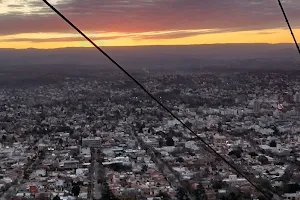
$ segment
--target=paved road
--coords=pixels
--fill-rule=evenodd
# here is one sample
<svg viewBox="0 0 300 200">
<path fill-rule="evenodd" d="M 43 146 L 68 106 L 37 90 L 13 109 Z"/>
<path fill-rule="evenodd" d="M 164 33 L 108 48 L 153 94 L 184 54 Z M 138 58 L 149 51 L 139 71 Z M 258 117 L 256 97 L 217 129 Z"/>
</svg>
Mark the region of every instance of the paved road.
<svg viewBox="0 0 300 200">
<path fill-rule="evenodd" d="M 188 191 L 184 184 L 183 185 L 182 179 L 178 173 L 176 174 L 175 175 L 175 171 L 167 162 L 155 155 L 156 149 L 151 146 L 145 143 L 141 137 L 135 132 L 131 135 L 133 136 L 135 140 L 137 140 L 141 147 L 145 149 L 147 153 L 151 156 L 152 161 L 155 162 L 159 169 L 163 174 L 166 178 L 170 185 L 173 189 L 177 189 L 179 187 L 185 188 L 187 192 Z M 196 198 L 188 192 L 187 193 L 189 199 L 193 200 Z"/>
<path fill-rule="evenodd" d="M 98 185 L 98 180 L 100 177 L 99 171 L 100 165 L 98 162 L 95 162 L 94 171 L 94 176 L 93 185 L 94 185 L 93 189 L 94 199 L 101 199 L 102 195 L 101 190 L 101 186 L 100 182 Z"/>
<path fill-rule="evenodd" d="M 92 154 L 92 166 L 90 174 L 91 188 L 91 195 L 90 197 L 95 200 L 100 200 L 102 197 L 102 187 L 101 183 L 98 183 L 98 180 L 103 180 L 101 179 L 105 178 L 103 166 L 101 162 L 99 162 L 103 159 L 101 159 L 102 155 L 99 151 L 101 151 L 101 148 L 96 148 L 94 152 Z"/>
<path fill-rule="evenodd" d="M 11 199 L 13 192 L 14 194 L 15 187 L 10 187 L 2 196 L 0 199 L 1 200 L 7 200 Z"/>
</svg>

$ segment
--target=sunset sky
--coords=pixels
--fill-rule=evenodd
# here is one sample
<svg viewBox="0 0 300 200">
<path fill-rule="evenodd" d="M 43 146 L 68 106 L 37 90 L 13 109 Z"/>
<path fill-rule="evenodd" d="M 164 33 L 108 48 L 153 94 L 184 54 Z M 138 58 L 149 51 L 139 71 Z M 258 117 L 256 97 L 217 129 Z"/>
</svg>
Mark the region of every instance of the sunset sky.
<svg viewBox="0 0 300 200">
<path fill-rule="evenodd" d="M 176 45 L 199 44 L 232 43 L 293 43 L 292 39 L 276 0 L 48 0 L 55 6 L 99 45 L 104 46 L 126 46 L 149 45 Z M 47 7 L 42 0 L 0 0 L 0 48 L 38 48 L 87 47 L 92 46 L 83 39 L 67 24 Z M 300 40 L 300 0 L 281 0 L 295 32 L 295 36 Z"/>
</svg>

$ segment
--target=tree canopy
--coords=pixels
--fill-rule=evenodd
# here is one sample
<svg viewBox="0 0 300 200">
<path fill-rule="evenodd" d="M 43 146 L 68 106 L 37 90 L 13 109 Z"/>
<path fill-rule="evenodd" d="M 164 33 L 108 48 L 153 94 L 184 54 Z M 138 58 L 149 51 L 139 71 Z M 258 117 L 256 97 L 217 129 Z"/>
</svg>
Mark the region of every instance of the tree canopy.
<svg viewBox="0 0 300 200">
<path fill-rule="evenodd" d="M 195 192 L 195 196 L 196 198 L 194 199 L 199 200 L 207 200 L 207 198 L 204 187 L 203 186 L 200 182 Z"/>
<path fill-rule="evenodd" d="M 57 194 L 53 199 L 54 200 L 60 200 L 60 198 Z"/>
<path fill-rule="evenodd" d="M 78 195 L 79 197 L 80 191 L 80 186 L 77 184 L 76 184 L 72 187 L 72 191 L 73 195 L 77 197 Z"/>
<path fill-rule="evenodd" d="M 276 147 L 277 145 L 276 141 L 274 140 L 272 140 L 269 145 L 271 147 Z"/>
<path fill-rule="evenodd" d="M 172 137 L 167 137 L 166 140 L 166 145 L 169 146 L 174 146 L 174 141 Z"/>
<path fill-rule="evenodd" d="M 190 200 L 187 193 L 183 188 L 179 187 L 177 190 L 176 197 L 177 200 Z"/>
</svg>

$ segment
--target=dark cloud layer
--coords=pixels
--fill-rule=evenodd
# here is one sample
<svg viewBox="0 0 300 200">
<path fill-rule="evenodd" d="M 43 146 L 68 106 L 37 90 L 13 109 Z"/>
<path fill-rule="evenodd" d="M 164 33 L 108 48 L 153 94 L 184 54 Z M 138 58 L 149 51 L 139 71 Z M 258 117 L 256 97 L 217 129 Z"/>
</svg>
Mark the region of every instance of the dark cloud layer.
<svg viewBox="0 0 300 200">
<path fill-rule="evenodd" d="M 32 42 L 36 43 L 43 42 L 79 42 L 86 41 L 86 39 L 82 37 L 69 37 L 65 38 L 64 37 L 60 38 L 34 38 L 36 39 L 28 38 L 15 38 L 5 39 L 1 41 L 8 42 L 12 41 L 15 42 Z M 91 39 L 95 41 L 100 40 L 111 40 L 120 38 L 123 36 L 106 36 L 102 37 L 91 37 Z"/>
<path fill-rule="evenodd" d="M 186 30 L 193 29 L 229 29 L 248 30 L 285 27 L 286 26 L 276 0 L 176 0 L 74 0 L 70 0 L 66 3 L 57 5 L 57 8 L 81 28 L 86 31 L 140 32 L 151 31 Z M 72 29 L 40 1 L 34 1 L 30 6 L 36 10 L 30 15 L 22 15 L 18 12 L 5 14 L 0 17 L 0 34 L 3 35 L 21 33 L 48 32 L 73 32 Z M 300 26 L 300 0 L 287 0 L 283 3 L 291 22 L 295 26 Z M 178 33 L 181 34 L 194 34 L 192 33 Z M 20 5 L 10 5 L 13 6 L 22 6 Z"/>
</svg>

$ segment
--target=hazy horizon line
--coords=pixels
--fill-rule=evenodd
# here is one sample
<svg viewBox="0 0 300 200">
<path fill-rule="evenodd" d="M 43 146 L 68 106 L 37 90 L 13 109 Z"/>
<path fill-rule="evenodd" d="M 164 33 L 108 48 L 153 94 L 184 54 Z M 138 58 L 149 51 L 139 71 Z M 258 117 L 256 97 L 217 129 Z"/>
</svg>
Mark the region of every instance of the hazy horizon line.
<svg viewBox="0 0 300 200">
<path fill-rule="evenodd" d="M 124 48 L 129 47 L 133 48 L 150 47 L 173 47 L 180 46 L 178 47 L 191 46 L 212 46 L 223 45 L 221 46 L 230 45 L 254 45 L 294 45 L 293 41 L 289 43 L 220 43 L 202 44 L 180 44 L 168 45 L 170 44 L 162 45 L 140 45 L 112 46 L 100 46 L 99 44 L 99 47 L 112 48 Z M 1 48 L 0 46 L 0 50 L 54 50 L 73 49 L 87 49 L 96 48 L 93 46 L 89 47 L 70 47 L 52 48 Z"/>
</svg>

